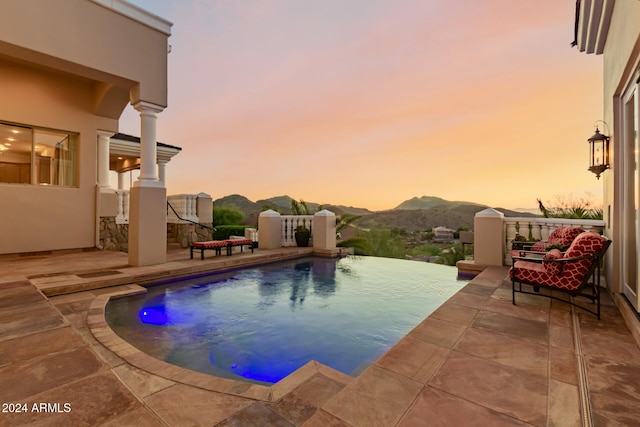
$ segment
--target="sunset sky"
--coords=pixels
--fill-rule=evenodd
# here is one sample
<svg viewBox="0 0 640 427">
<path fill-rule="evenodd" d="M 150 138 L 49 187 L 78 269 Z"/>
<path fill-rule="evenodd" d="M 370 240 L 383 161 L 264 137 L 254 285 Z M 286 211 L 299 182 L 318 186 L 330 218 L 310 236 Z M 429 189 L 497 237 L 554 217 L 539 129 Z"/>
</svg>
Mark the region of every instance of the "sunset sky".
<svg viewBox="0 0 640 427">
<path fill-rule="evenodd" d="M 572 49 L 575 0 L 218 0 L 130 0 L 135 4 L 173 22 L 169 60 L 169 105 L 158 117 L 158 141 L 184 148 L 167 166 L 167 194 L 207 192 L 215 199 L 231 194 L 241 194 L 253 200 L 283 195 L 312 202 L 342 204 L 378 210 L 391 209 L 407 199 L 426 195 L 508 208 L 536 207 L 536 197 L 552 203 L 559 196 L 601 200 L 602 185 L 588 169 L 588 138 L 595 132 L 594 123 L 602 118 L 602 58 Z M 128 106 L 120 122 L 120 132 L 139 135 L 139 114 Z"/>
</svg>

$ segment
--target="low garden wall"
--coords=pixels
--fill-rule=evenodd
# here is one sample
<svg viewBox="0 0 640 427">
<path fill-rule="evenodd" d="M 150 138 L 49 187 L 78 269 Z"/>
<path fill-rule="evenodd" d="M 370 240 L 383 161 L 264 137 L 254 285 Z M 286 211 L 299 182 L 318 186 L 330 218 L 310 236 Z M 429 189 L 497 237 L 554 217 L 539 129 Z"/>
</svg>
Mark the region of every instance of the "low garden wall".
<svg viewBox="0 0 640 427">
<path fill-rule="evenodd" d="M 120 224 L 116 222 L 116 217 L 100 217 L 100 246 L 103 250 L 128 252 L 128 224 Z M 193 224 L 187 224 L 167 223 L 167 243 L 179 243 L 181 247 L 185 248 L 189 247 L 192 242 L 212 240 L 212 224 L 201 224 L 204 226 Z"/>
</svg>

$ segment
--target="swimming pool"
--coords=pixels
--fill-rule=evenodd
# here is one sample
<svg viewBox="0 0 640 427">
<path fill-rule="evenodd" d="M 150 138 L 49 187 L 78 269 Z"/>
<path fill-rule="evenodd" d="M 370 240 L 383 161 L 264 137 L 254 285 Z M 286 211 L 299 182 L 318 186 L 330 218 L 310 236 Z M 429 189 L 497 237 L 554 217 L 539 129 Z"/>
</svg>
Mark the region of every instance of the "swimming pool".
<svg viewBox="0 0 640 427">
<path fill-rule="evenodd" d="M 141 350 L 157 358 L 182 367 L 218 376 L 265 384 L 275 383 L 311 360 L 315 360 L 347 374 L 356 375 L 374 362 L 411 330 L 467 282 L 456 280 L 456 271 L 451 267 L 412 261 L 370 257 L 353 257 L 334 259 L 311 257 L 172 282 L 149 287 L 147 294 L 111 300 L 106 308 L 106 321 L 117 334 Z"/>
</svg>

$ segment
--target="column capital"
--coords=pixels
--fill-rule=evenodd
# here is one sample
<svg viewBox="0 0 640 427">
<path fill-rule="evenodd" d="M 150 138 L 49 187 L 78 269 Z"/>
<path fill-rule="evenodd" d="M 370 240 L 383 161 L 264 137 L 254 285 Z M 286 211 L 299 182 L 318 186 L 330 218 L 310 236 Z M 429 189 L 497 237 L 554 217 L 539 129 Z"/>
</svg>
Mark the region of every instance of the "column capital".
<svg viewBox="0 0 640 427">
<path fill-rule="evenodd" d="M 141 113 L 146 112 L 161 113 L 164 109 L 165 108 L 156 104 L 144 101 L 139 101 L 137 102 L 132 104 L 135 109 Z"/>
<path fill-rule="evenodd" d="M 97 130 L 97 134 L 98 138 L 111 138 L 114 134 L 115 136 L 115 132 L 111 131 L 99 130 Z"/>
</svg>

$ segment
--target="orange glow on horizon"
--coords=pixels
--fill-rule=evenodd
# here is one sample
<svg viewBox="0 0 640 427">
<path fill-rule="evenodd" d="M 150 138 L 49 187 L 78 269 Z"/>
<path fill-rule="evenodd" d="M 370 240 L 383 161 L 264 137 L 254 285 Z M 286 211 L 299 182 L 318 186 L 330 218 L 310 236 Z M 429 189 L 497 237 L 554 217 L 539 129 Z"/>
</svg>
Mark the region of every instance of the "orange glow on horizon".
<svg viewBox="0 0 640 427">
<path fill-rule="evenodd" d="M 158 140 L 184 148 L 166 167 L 168 194 L 207 192 L 215 199 L 231 194 L 241 194 L 254 201 L 283 194 L 313 202 L 342 204 L 378 210 L 391 209 L 407 199 L 426 195 L 509 208 L 535 208 L 537 199 L 552 200 L 559 196 L 592 194 L 596 200 L 602 197 L 602 184 L 588 170 L 588 139 L 594 121 L 602 118 L 602 57 L 583 54 L 568 46 L 573 36 L 574 2 L 501 0 L 449 2 L 406 1 L 401 8 L 391 2 L 311 2 L 301 6 L 296 2 L 169 2 L 162 4 L 148 0 L 132 0 L 137 4 L 174 22 L 169 59 L 169 107 L 158 116 Z M 139 115 L 129 106 L 119 124 L 122 132 L 139 135 Z M 240 165 L 251 173 L 238 173 Z"/>
</svg>

